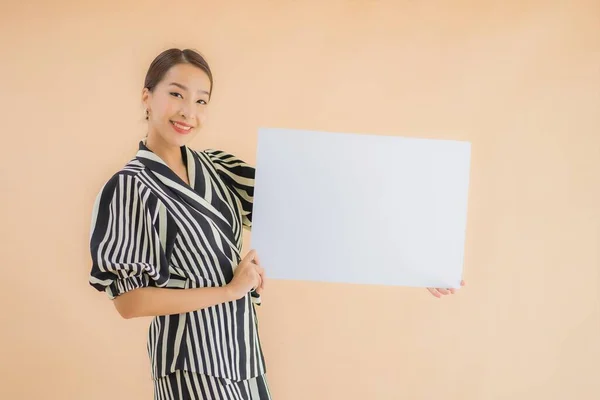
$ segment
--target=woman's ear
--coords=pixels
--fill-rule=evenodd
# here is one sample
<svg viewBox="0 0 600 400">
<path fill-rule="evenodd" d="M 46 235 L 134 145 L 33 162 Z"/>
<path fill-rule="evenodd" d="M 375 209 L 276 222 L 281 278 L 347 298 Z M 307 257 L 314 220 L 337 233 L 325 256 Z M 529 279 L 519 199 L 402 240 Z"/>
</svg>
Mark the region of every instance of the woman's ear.
<svg viewBox="0 0 600 400">
<path fill-rule="evenodd" d="M 142 92 L 142 100 L 143 106 L 145 110 L 149 110 L 149 108 L 151 97 L 151 92 L 146 88 L 144 88 Z"/>
</svg>

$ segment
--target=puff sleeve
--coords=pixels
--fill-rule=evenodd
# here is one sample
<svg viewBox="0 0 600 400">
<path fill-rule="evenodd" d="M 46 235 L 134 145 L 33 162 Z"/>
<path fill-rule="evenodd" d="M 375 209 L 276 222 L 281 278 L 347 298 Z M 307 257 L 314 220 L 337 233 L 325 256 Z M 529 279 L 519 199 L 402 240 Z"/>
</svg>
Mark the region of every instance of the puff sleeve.
<svg viewBox="0 0 600 400">
<path fill-rule="evenodd" d="M 116 174 L 105 184 L 96 198 L 93 210 L 90 237 L 90 247 L 92 262 L 89 283 L 99 291 L 104 291 L 112 299 L 133 289 L 151 286 L 164 287 L 169 279 L 169 267 L 165 251 L 165 243 L 168 220 L 164 206 L 152 192 L 135 176 L 127 174 Z"/>
<path fill-rule="evenodd" d="M 242 221 L 244 228 L 251 231 L 252 223 L 252 217 L 254 190 L 255 168 L 233 155 L 221 150 L 210 149 L 205 151 L 210 157 L 217 170 L 221 178 L 240 202 L 242 214 Z"/>
</svg>

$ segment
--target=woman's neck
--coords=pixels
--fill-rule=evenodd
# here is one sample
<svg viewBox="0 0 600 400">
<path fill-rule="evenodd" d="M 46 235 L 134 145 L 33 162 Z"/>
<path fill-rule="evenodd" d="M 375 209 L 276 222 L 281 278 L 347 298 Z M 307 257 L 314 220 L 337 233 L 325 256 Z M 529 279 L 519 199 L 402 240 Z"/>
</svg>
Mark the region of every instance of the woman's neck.
<svg viewBox="0 0 600 400">
<path fill-rule="evenodd" d="M 146 146 L 149 149 L 159 157 L 172 169 L 176 169 L 183 165 L 183 161 L 180 147 L 176 146 L 172 146 L 167 143 L 158 135 L 148 135 L 145 142 Z"/>
</svg>

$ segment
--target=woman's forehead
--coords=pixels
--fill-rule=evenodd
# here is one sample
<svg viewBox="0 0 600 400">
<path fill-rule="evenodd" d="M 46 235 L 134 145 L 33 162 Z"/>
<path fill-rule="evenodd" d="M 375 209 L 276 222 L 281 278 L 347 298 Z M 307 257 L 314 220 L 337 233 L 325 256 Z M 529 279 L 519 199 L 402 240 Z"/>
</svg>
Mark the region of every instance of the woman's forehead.
<svg viewBox="0 0 600 400">
<path fill-rule="evenodd" d="M 186 90 L 195 91 L 208 91 L 210 88 L 210 80 L 207 74 L 201 68 L 188 64 L 178 64 L 169 69 L 169 70 L 165 76 L 164 81 L 165 85 L 178 84 L 184 86 Z"/>
</svg>

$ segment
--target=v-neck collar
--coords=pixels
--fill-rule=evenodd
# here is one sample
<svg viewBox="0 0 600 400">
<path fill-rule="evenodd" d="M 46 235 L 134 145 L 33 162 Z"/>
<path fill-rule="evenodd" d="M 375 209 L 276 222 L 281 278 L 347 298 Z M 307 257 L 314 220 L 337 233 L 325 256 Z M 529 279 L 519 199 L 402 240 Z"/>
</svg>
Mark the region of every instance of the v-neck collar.
<svg viewBox="0 0 600 400">
<path fill-rule="evenodd" d="M 226 243 L 228 243 L 240 258 L 239 248 L 234 244 L 236 241 L 233 235 L 232 226 L 229 220 L 223 215 L 221 211 L 212 204 L 195 190 L 197 174 L 195 157 L 191 150 L 186 146 L 181 146 L 181 152 L 183 160 L 187 168 L 188 179 L 190 183 L 188 184 L 183 180 L 167 165 L 165 161 L 147 147 L 143 139 L 139 144 L 139 148 L 136 157 L 158 180 L 176 196 L 180 198 L 197 211 L 212 220 L 216 225 Z"/>
<path fill-rule="evenodd" d="M 189 184 L 182 180 L 157 154 L 153 152 L 146 146 L 145 141 L 140 141 L 139 148 L 136 158 L 159 179 L 163 184 L 169 188 L 176 194 L 184 199 L 196 209 L 205 209 L 222 221 L 231 227 L 229 222 L 215 206 L 201 196 L 198 192 L 194 190 L 196 177 L 196 169 L 194 156 L 191 150 L 186 146 L 181 146 L 182 157 L 187 169 Z"/>
<path fill-rule="evenodd" d="M 139 148 L 136 157 L 145 165 L 151 169 L 158 169 L 161 174 L 183 186 L 188 188 L 194 190 L 196 181 L 195 161 L 190 149 L 185 145 L 180 147 L 180 150 L 183 162 L 186 167 L 186 172 L 189 184 L 184 181 L 181 177 L 174 172 L 163 159 L 147 147 L 145 139 L 139 142 Z"/>
</svg>

